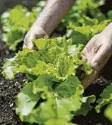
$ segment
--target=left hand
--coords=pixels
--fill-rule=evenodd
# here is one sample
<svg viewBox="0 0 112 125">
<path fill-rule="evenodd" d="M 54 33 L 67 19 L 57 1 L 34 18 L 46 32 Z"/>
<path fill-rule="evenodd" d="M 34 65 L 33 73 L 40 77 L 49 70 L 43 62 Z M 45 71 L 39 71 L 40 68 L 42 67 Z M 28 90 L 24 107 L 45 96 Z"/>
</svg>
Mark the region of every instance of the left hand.
<svg viewBox="0 0 112 125">
<path fill-rule="evenodd" d="M 83 84 L 85 88 L 90 85 L 90 84 L 95 78 L 99 72 L 104 66 L 107 62 L 112 54 L 112 30 L 111 32 L 112 27 L 112 23 L 110 23 L 101 33 L 96 35 L 90 40 L 86 46 L 83 51 L 83 58 L 91 65 L 94 70 L 94 72 L 89 76 L 83 80 Z"/>
</svg>

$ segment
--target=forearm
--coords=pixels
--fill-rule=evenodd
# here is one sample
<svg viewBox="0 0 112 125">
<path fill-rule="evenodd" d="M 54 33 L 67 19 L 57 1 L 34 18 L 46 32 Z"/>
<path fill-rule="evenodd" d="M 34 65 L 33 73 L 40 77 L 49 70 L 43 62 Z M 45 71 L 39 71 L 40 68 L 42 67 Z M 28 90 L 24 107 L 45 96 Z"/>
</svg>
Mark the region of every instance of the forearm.
<svg viewBox="0 0 112 125">
<path fill-rule="evenodd" d="M 35 27 L 39 25 L 40 26 L 41 26 L 48 35 L 50 35 L 56 27 L 57 27 L 61 20 L 67 13 L 72 6 L 75 0 L 48 0 L 48 1 L 44 9 L 34 24 Z"/>
</svg>

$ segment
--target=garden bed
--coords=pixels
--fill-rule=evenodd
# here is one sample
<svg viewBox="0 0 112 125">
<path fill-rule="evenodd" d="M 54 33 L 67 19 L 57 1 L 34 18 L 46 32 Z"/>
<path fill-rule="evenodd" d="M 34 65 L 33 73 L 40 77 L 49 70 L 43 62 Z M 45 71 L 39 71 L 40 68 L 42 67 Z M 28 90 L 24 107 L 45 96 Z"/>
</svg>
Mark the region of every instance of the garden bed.
<svg viewBox="0 0 112 125">
<path fill-rule="evenodd" d="M 18 75 L 16 78 L 16 80 L 10 81 L 5 80 L 5 79 L 1 74 L 0 76 L 0 124 L 3 125 L 27 125 L 29 124 L 20 122 L 19 118 L 18 117 L 15 113 L 15 109 L 14 111 L 15 105 L 15 100 L 16 96 L 20 91 L 20 90 L 22 87 L 25 80 L 25 76 L 23 75 Z M 112 73 L 111 75 L 112 67 L 112 57 L 108 62 L 106 66 L 103 69 L 98 77 L 88 89 L 86 90 L 84 94 L 86 95 L 90 95 L 94 94 L 98 97 L 102 91 L 105 86 L 112 81 Z M 111 125 L 110 121 L 105 118 L 103 114 L 103 110 L 102 112 L 98 114 L 93 110 L 89 112 L 87 116 L 79 116 L 72 120 L 76 123 L 79 123 L 79 125 L 94 125 L 99 123 L 102 125 Z M 2 67 L 3 61 L 7 58 L 9 58 L 13 56 L 15 54 L 12 52 L 10 52 L 4 44 L 1 44 L 2 48 L 0 48 L 0 66 L 1 67 Z M 0 72 L 3 70 L 1 69 L 0 67 Z"/>
<path fill-rule="evenodd" d="M 6 58 L 9 58 L 14 57 L 15 53 L 19 50 L 21 49 L 22 43 L 20 43 L 17 45 L 16 52 L 9 51 L 8 47 L 3 43 L 0 40 L 0 125 L 29 125 L 28 123 L 24 123 L 20 121 L 19 116 L 16 115 L 15 110 L 15 100 L 17 95 L 23 87 L 23 85 L 26 80 L 26 78 L 24 74 L 19 74 L 17 75 L 15 80 L 6 80 L 1 73 L 2 71 L 2 67 Z M 102 70 L 96 80 L 85 90 L 84 95 L 85 96 L 95 95 L 97 99 L 98 97 L 99 99 L 100 94 L 103 92 L 104 88 L 112 82 L 112 73 L 111 75 L 112 67 L 112 58 L 110 58 L 110 59 L 106 65 Z M 104 112 L 105 106 L 104 106 L 99 114 L 97 113 L 96 112 L 94 108 L 96 106 L 96 102 L 92 104 L 93 108 L 86 116 L 78 116 L 72 119 L 72 122 L 81 125 L 111 125 L 112 123 L 104 116 Z M 103 13 L 106 13 L 112 8 L 111 3 L 112 1 L 107 0 L 107 4 L 106 4 L 100 7 Z M 57 36 L 64 35 L 66 30 L 68 30 L 66 28 L 61 31 L 59 29 L 59 35 L 58 32 L 54 32 L 53 36 Z M 97 29 L 97 24 L 95 28 Z M 23 34 L 22 38 L 23 39 L 24 34 Z M 64 25 L 66 26 L 66 22 Z M 26 29 L 25 34 L 27 31 Z M 12 42 L 12 40 L 9 41 Z M 92 19 L 91 21 L 93 22 Z M 92 31 L 91 33 L 93 33 Z M 87 39 L 86 41 L 88 41 Z M 19 46 L 19 49 L 18 47 Z"/>
</svg>

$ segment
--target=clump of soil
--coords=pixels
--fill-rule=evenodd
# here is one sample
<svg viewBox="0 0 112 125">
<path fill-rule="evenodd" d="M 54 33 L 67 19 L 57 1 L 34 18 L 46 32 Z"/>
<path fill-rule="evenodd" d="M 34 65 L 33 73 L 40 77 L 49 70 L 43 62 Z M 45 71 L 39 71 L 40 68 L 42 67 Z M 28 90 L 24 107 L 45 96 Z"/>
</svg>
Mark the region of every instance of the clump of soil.
<svg viewBox="0 0 112 125">
<path fill-rule="evenodd" d="M 13 54 L 15 53 L 8 51 L 7 47 L 3 44 L 0 44 L 0 125 L 29 125 L 26 123 L 21 122 L 17 115 L 15 113 L 15 100 L 16 96 L 20 91 L 20 90 L 23 86 L 24 81 L 26 80 L 24 75 L 18 75 L 16 78 L 16 80 L 8 81 L 10 80 L 5 80 L 1 73 L 2 72 L 2 68 L 1 68 L 3 63 L 6 58 L 9 58 L 15 55 Z M 88 88 L 85 92 L 84 95 L 90 95 L 95 94 L 98 98 L 104 87 L 109 84 L 112 80 L 112 73 L 111 75 L 112 67 L 112 59 L 109 60 L 109 61 L 102 71 L 98 77 L 95 81 L 94 84 L 89 87 Z M 99 123 L 102 123 L 99 125 L 111 125 L 110 121 L 108 121 L 104 116 L 102 111 L 100 114 L 98 114 L 93 110 L 89 112 L 87 116 L 79 116 L 72 120 L 75 122 L 81 125 L 95 125 Z"/>
</svg>

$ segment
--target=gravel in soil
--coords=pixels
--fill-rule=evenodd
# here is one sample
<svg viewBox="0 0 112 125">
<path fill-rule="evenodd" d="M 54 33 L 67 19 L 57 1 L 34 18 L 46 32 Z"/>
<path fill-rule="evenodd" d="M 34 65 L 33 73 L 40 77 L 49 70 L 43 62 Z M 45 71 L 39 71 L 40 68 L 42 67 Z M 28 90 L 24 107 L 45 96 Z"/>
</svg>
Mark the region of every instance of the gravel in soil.
<svg viewBox="0 0 112 125">
<path fill-rule="evenodd" d="M 8 51 L 7 47 L 3 44 L 1 44 L 0 47 L 0 125 L 29 125 L 26 123 L 24 123 L 20 121 L 18 117 L 15 113 L 15 98 L 18 93 L 22 87 L 25 80 L 26 80 L 24 75 L 18 75 L 16 78 L 16 80 L 10 81 L 5 80 L 1 73 L 2 71 L 2 69 L 1 68 L 4 61 L 4 59 L 9 58 L 15 55 L 14 54 L 14 53 Z M 111 75 L 112 67 L 112 57 L 108 62 L 107 64 L 102 71 L 99 76 L 95 81 L 93 85 L 92 85 L 86 90 L 84 95 L 90 95 L 95 94 L 98 98 L 100 94 L 105 86 L 109 84 L 112 80 L 112 73 Z M 76 122 L 80 125 L 112 125 L 112 123 L 109 121 L 104 117 L 102 112 L 99 114 L 98 114 L 93 110 L 89 112 L 87 116 L 81 116 L 77 117 L 72 121 Z"/>
</svg>

